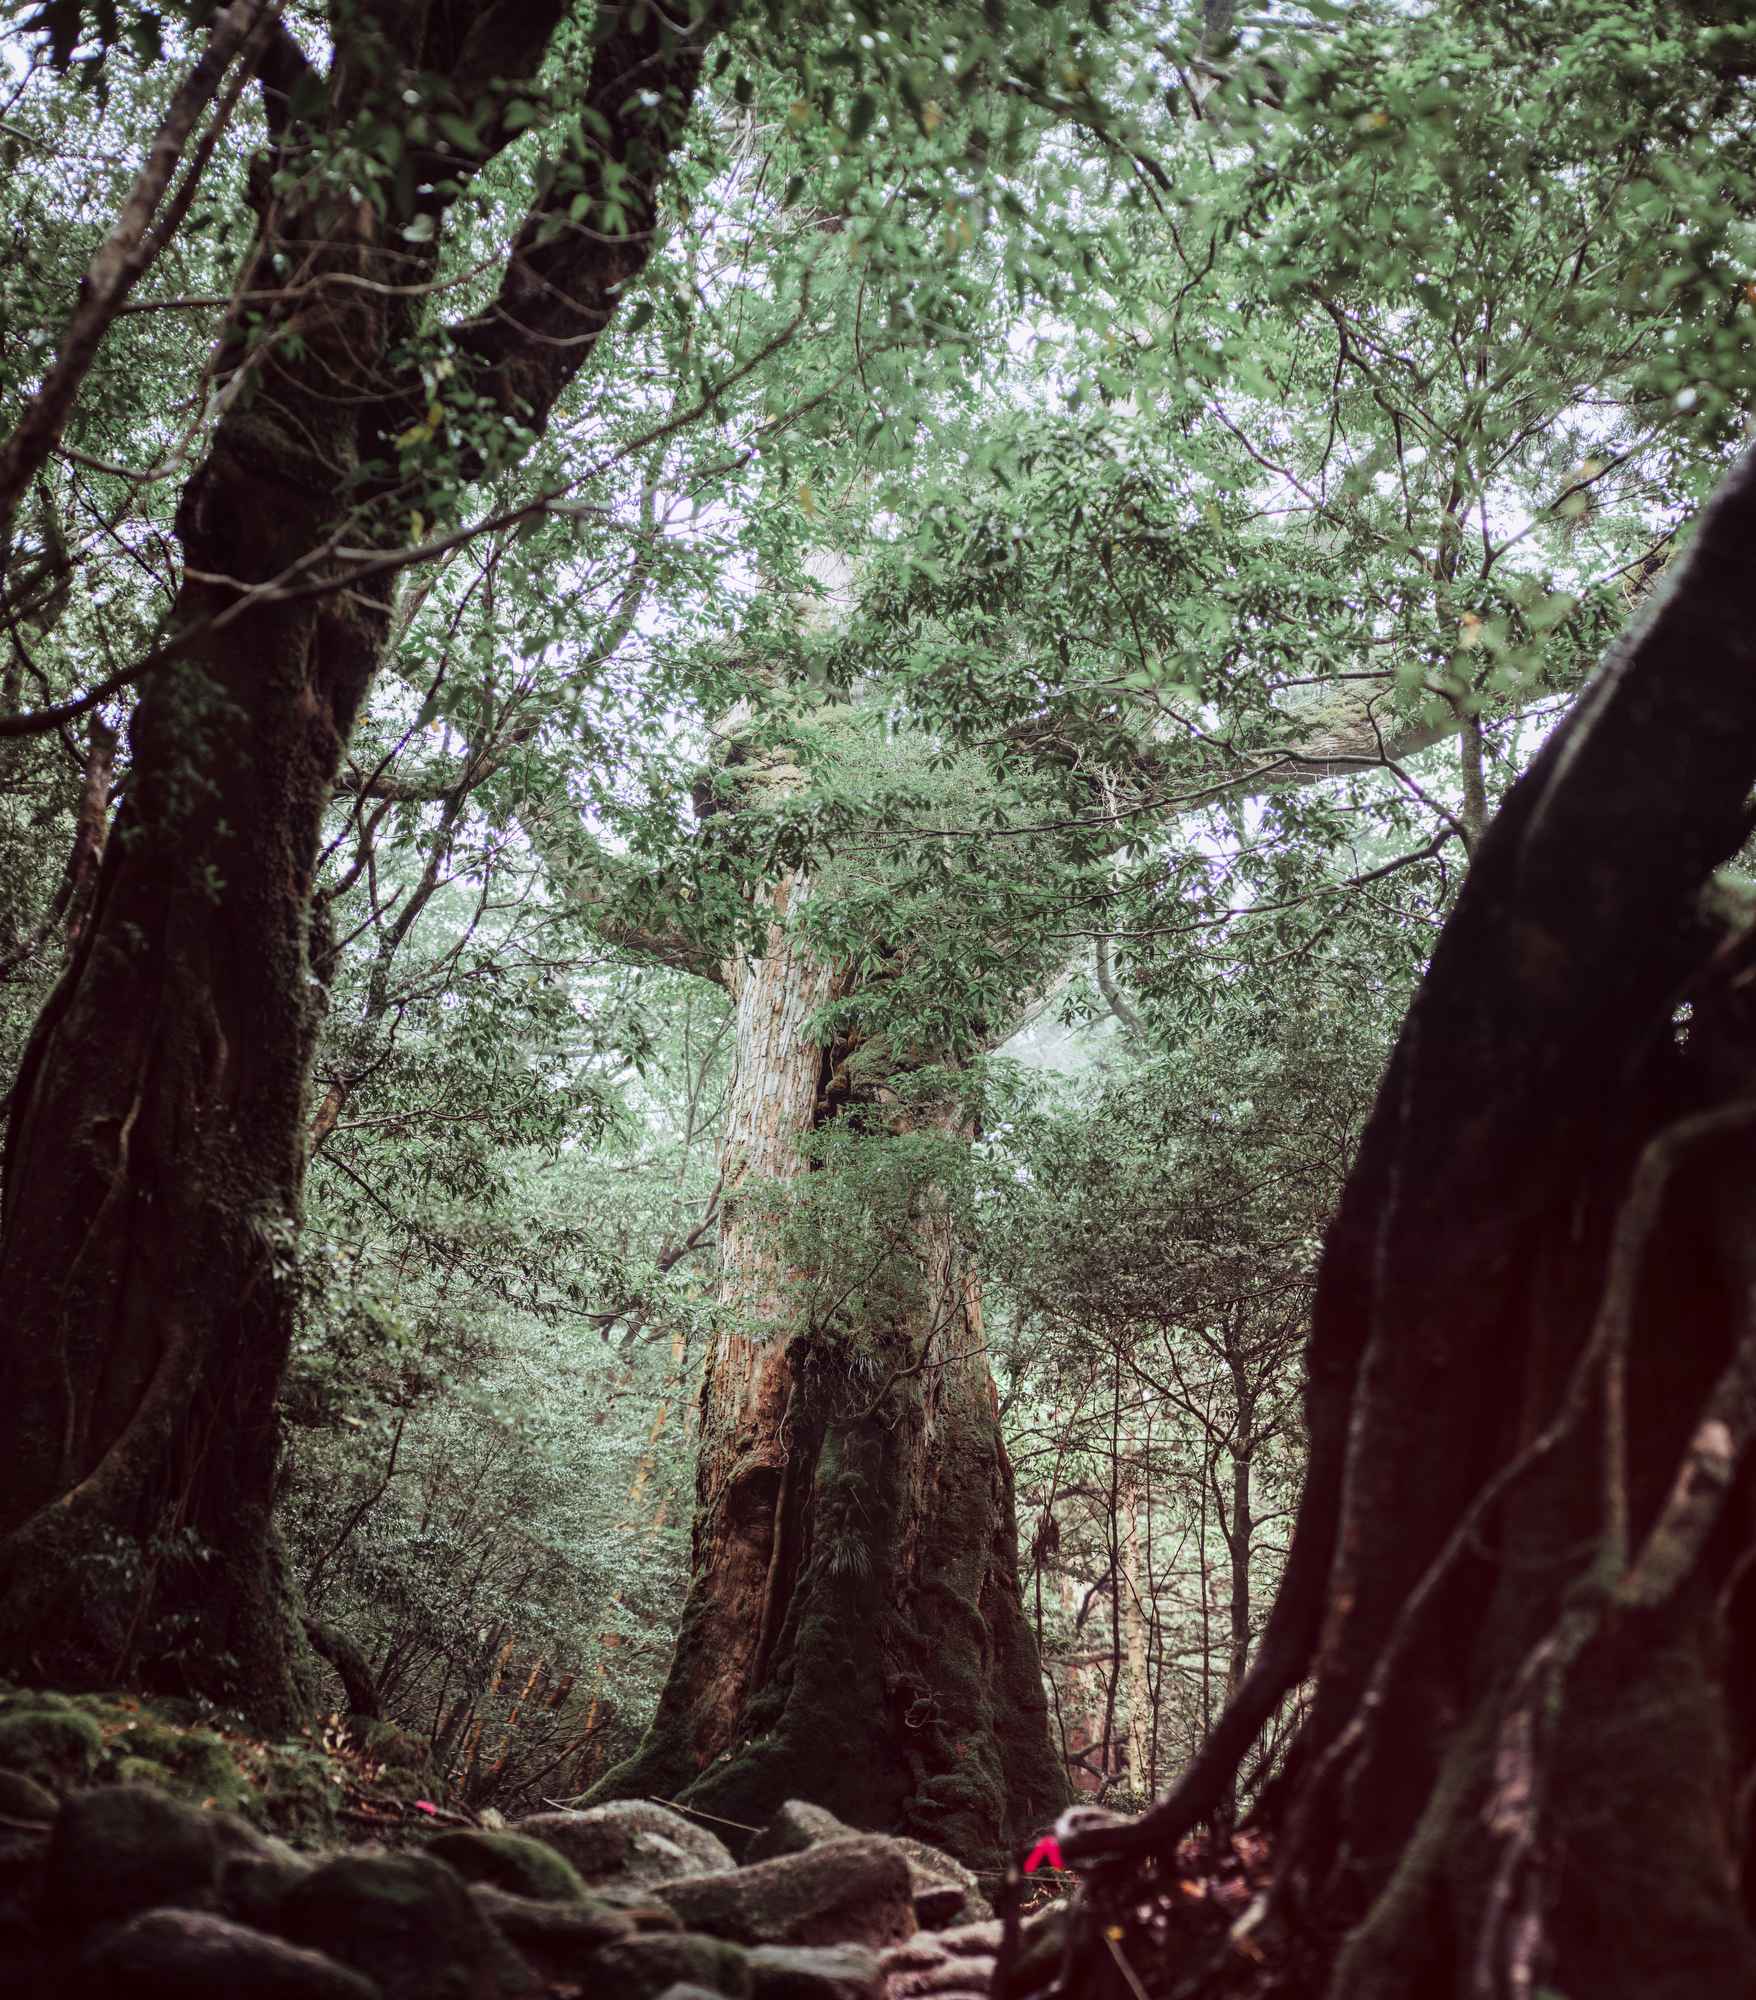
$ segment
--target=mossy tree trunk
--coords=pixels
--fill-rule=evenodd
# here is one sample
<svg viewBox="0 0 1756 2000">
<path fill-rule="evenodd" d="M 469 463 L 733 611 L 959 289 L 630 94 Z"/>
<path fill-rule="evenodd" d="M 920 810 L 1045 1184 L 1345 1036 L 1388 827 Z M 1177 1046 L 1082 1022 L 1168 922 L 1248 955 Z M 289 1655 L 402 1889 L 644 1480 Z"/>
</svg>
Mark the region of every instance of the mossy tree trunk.
<svg viewBox="0 0 1756 2000">
<path fill-rule="evenodd" d="M 1284 1691 L 1315 1674 L 1311 1720 L 1263 1817 L 1277 1840 L 1275 1883 L 1250 1935 L 1252 1991 L 1323 1992 L 1342 2000 L 1561 1993 L 1610 2000 L 1756 1995 L 1750 1811 L 1756 1754 L 1756 1494 L 1747 1453 L 1756 1412 L 1756 908 L 1709 875 L 1747 841 L 1756 758 L 1756 461 L 1746 457 L 1697 526 L 1688 558 L 1511 795 L 1485 836 L 1404 1029 L 1325 1250 L 1309 1358 L 1310 1465 L 1294 1546 L 1256 1661 L 1191 1774 L 1144 1822 L 1070 1840 L 1124 1907 L 1132 1856 L 1169 1857 L 1181 1832 L 1219 1807 L 1236 1766 Z M 1179 1992 L 1231 1992 L 1244 1963 L 1228 1943 L 1205 1984 L 1185 1966 Z M 1263 1984 L 1262 1956 L 1297 1971 Z"/>
<path fill-rule="evenodd" d="M 293 1248 L 306 1155 L 308 1071 L 316 1024 L 311 899 L 319 835 L 348 733 L 370 688 L 387 628 L 393 576 L 333 554 L 337 521 L 356 508 L 344 542 L 392 551 L 449 503 L 426 488 L 459 472 L 457 455 L 388 473 L 433 394 L 403 351 L 417 337 L 440 238 L 318 179 L 308 162 L 366 109 L 403 126 L 416 210 L 437 225 L 456 190 L 512 137 L 505 114 L 537 71 L 564 12 L 558 0 L 466 0 L 466 5 L 337 12 L 331 72 L 319 81 L 283 29 L 260 66 L 278 172 L 309 175 L 290 196 L 256 179 L 263 222 L 244 281 L 285 297 L 184 496 L 177 523 L 185 575 L 173 622 L 182 650 L 147 683 L 132 725 L 132 779 L 73 958 L 35 1027 L 11 1101 L 0 1235 L 0 1671 L 73 1688 L 139 1682 L 240 1704 L 273 1727 L 308 1713 L 315 1689 L 293 1589 L 272 1530 L 278 1396 L 294 1314 Z M 540 429 L 651 249 L 656 182 L 689 111 L 707 32 L 681 33 L 655 8 L 602 8 L 588 86 L 602 138 L 577 172 L 560 174 L 518 233 L 492 310 L 448 331 L 455 378 L 495 435 L 505 419 Z M 480 148 L 432 142 L 405 111 L 405 89 L 430 111 L 476 119 Z M 602 200 L 608 183 L 625 228 L 567 219 L 576 196 Z"/>
<path fill-rule="evenodd" d="M 895 1248 L 916 1276 L 910 1308 L 867 1330 L 858 1351 L 799 1322 L 768 1199 L 808 1171 L 803 1141 L 846 1100 L 825 1051 L 801 1032 L 813 1011 L 837 996 L 837 977 L 777 920 L 762 958 L 727 971 L 738 1009 L 720 1236 L 720 1331 L 704 1377 L 692 1580 L 669 1678 L 645 1742 L 590 1795 L 676 1797 L 727 1820 L 758 1826 L 788 1797 L 810 1798 L 857 1827 L 912 1834 L 984 1865 L 1065 1800 L 1065 1781 L 1050 1746 L 1040 1668 L 1018 1581 L 1013 1487 L 984 1340 L 979 1283 L 944 1202 L 922 1187 Z M 968 1142 L 968 1116 L 954 1105 L 906 1109 L 877 1089 L 860 1110 L 876 1137 L 933 1132 Z"/>
</svg>

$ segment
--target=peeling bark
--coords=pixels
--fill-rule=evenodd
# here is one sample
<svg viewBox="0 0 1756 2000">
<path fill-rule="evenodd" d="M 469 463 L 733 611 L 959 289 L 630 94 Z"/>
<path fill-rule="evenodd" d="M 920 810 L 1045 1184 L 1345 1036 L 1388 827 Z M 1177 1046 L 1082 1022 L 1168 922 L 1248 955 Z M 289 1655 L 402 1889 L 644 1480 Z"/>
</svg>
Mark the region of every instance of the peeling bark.
<svg viewBox="0 0 1756 2000">
<path fill-rule="evenodd" d="M 795 1330 L 771 1234 L 754 1225 L 747 1196 L 764 1182 L 793 1182 L 807 1167 L 801 1143 L 824 1108 L 824 1051 L 801 1032 L 813 1012 L 838 995 L 838 978 L 789 933 L 783 917 L 804 886 L 796 879 L 779 890 L 766 953 L 725 973 L 738 1005 L 730 1114 L 722 1149 L 721 1329 L 703 1388 L 693 1575 L 670 1676 L 645 1743 L 588 1796 L 678 1796 L 725 1819 L 760 1826 L 787 1797 L 812 1798 L 856 1826 L 911 1833 L 984 1865 L 1064 1801 L 1065 1781 L 1050 1748 L 1040 1669 L 1018 1582 L 1012 1472 L 1001 1438 L 976 1276 L 942 1206 L 924 1203 L 910 1242 L 925 1278 L 923 1318 L 888 1326 L 864 1373 Z M 892 1133 L 925 1116 L 967 1138 L 967 1116 L 954 1105 L 930 1114 L 881 1106 Z"/>
</svg>

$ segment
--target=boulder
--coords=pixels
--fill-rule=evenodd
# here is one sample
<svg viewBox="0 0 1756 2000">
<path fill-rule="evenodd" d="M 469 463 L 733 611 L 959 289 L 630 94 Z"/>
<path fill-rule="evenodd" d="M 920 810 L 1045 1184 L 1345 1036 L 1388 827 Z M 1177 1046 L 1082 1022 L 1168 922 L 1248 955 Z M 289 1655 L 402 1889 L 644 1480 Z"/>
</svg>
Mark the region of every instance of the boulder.
<svg viewBox="0 0 1756 2000">
<path fill-rule="evenodd" d="M 654 1899 L 657 1891 L 611 1880 L 593 1885 L 589 1892 L 590 1899 L 628 1914 L 638 1930 L 682 1930 L 681 1922 L 668 1907 Z"/>
<path fill-rule="evenodd" d="M 910 1936 L 915 1929 L 908 1861 L 899 1845 L 883 1836 L 861 1835 L 819 1843 L 805 1851 L 752 1864 L 732 1873 L 691 1877 L 666 1883 L 656 1892 L 689 1928 L 745 1944 L 829 1945 L 855 1942 L 879 1951 Z"/>
<path fill-rule="evenodd" d="M 229 1854 L 223 1862 L 218 1898 L 220 1912 L 236 1922 L 272 1930 L 284 1897 L 316 1868 L 317 1862 L 276 1841 L 268 1854 Z"/>
<path fill-rule="evenodd" d="M 222 1869 L 221 1839 L 212 1817 L 180 1804 L 152 1787 L 122 1786 L 97 1790 L 74 1798 L 58 1812 L 50 1838 L 45 1913 L 50 1929 L 62 1940 L 100 1925 L 123 1922 L 141 1911 L 163 1905 L 200 1910 L 215 1905 Z"/>
<path fill-rule="evenodd" d="M 566 1962 L 603 1945 L 637 1934 L 634 1918 L 594 1900 L 569 1903 L 548 1902 L 515 1895 L 485 1883 L 473 1883 L 470 1892 L 477 1905 L 503 1938 L 557 1973 Z"/>
<path fill-rule="evenodd" d="M 794 1799 L 783 1804 L 745 1851 L 745 1862 L 752 1863 L 803 1851 L 823 1841 L 854 1837 L 858 1831 L 842 1822 L 824 1808 L 807 1801 Z"/>
<path fill-rule="evenodd" d="M 0 1767 L 16 1772 L 47 1788 L 61 1790 L 83 1784 L 90 1778 L 103 1747 L 103 1731 L 95 1720 L 56 1698 L 43 1696 L 7 1705 L 0 1713 Z"/>
<path fill-rule="evenodd" d="M 7 1819 L 46 1824 L 55 1816 L 59 1803 L 54 1794 L 26 1775 L 9 1769 L 0 1769 L 0 1815 Z"/>
<path fill-rule="evenodd" d="M 550 1902 L 581 1902 L 586 1891 L 578 1872 L 558 1849 L 541 1841 L 512 1834 L 462 1829 L 440 1833 L 426 1842 L 426 1851 L 438 1856 L 471 1882 L 487 1882 L 517 1897 Z"/>
<path fill-rule="evenodd" d="M 251 1799 L 251 1789 L 222 1738 L 207 1730 L 179 1730 L 149 1721 L 133 1724 L 118 1735 L 108 1748 L 115 1776 L 123 1782 L 155 1783 L 190 1804 L 236 1809 Z"/>
<path fill-rule="evenodd" d="M 1001 1931 L 999 1922 L 992 1920 L 938 1933 L 924 1931 L 906 1943 L 882 1954 L 881 1964 L 886 1977 L 889 2000 L 951 2000 L 951 1996 L 978 1995 L 984 2000 L 990 1991 Z"/>
<path fill-rule="evenodd" d="M 211 1914 L 177 1909 L 155 1909 L 137 1917 L 113 1934 L 88 1964 L 80 1989 L 82 2000 L 370 2000 L 383 2000 L 377 1983 L 327 1957 Z"/>
<path fill-rule="evenodd" d="M 713 1834 L 693 1825 L 680 1814 L 645 1801 L 614 1801 L 583 1811 L 552 1812 L 524 1819 L 511 1830 L 518 1836 L 544 1843 L 565 1857 L 589 1889 L 613 1880 L 635 1888 L 683 1877 L 730 1871 L 735 1865 L 731 1854 Z"/>
<path fill-rule="evenodd" d="M 321 1950 L 376 1981 L 386 2000 L 511 2000 L 534 1990 L 529 1974 L 484 1915 L 456 1871 L 427 1853 L 345 1854 L 314 1870 L 285 1894 L 276 1913 L 275 1930 L 290 1941 Z"/>
<path fill-rule="evenodd" d="M 649 1934 L 624 1939 L 597 1951 L 573 1973 L 591 2000 L 654 2000 L 676 1985 L 700 1988 L 729 2000 L 748 2000 L 752 1990 L 751 1975 L 746 1953 L 717 1938 L 692 1935 Z"/>
<path fill-rule="evenodd" d="M 0 1995 L 34 1995 L 51 1991 L 47 1937 L 41 1923 L 49 1834 L 48 1826 L 24 1825 L 0 1829 Z"/>
<path fill-rule="evenodd" d="M 760 1946 L 748 1953 L 754 2000 L 886 2000 L 885 1980 L 876 1955 L 857 1944 L 817 1948 Z"/>
<path fill-rule="evenodd" d="M 988 1918 L 993 1915 L 974 1872 L 950 1855 L 910 1836 L 892 1836 L 908 1856 L 918 1924 L 929 1930 Z M 746 1850 L 746 1863 L 803 1852 L 816 1845 L 859 1837 L 857 1832 L 821 1806 L 797 1798 L 784 1803 Z"/>
<path fill-rule="evenodd" d="M 991 1920 L 993 1913 L 974 1872 L 950 1854 L 912 1837 L 899 1836 L 896 1841 L 908 1857 L 918 1923 L 926 1930 L 938 1930 Z"/>
</svg>

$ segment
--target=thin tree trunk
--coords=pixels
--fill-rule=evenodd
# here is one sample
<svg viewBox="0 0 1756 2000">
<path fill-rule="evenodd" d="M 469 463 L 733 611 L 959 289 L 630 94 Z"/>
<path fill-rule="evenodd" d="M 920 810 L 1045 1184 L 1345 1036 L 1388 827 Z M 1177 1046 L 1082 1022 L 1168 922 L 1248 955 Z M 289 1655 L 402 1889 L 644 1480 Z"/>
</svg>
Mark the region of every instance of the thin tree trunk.
<svg viewBox="0 0 1756 2000">
<path fill-rule="evenodd" d="M 1123 1550 L 1127 1649 L 1131 1788 L 1137 1793 L 1151 1788 L 1153 1759 L 1150 1749 L 1154 1734 L 1147 1673 L 1145 1620 L 1141 1594 L 1141 1565 L 1140 1498 L 1136 1484 L 1131 1481 L 1126 1491 L 1126 1529 Z"/>
</svg>

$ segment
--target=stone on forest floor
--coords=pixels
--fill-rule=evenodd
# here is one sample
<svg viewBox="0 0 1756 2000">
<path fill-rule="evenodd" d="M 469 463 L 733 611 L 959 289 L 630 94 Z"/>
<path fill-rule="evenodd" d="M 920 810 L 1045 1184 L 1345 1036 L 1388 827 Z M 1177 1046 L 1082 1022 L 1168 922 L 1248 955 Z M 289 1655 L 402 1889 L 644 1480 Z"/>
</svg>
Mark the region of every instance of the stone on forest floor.
<svg viewBox="0 0 1756 2000">
<path fill-rule="evenodd" d="M 758 1946 L 749 1953 L 754 2000 L 886 2000 L 885 1982 L 875 1953 L 855 1944 L 821 1947 Z"/>
<path fill-rule="evenodd" d="M 713 1834 L 691 1824 L 680 1814 L 646 1801 L 623 1799 L 580 1811 L 551 1812 L 522 1820 L 512 1828 L 514 1834 L 544 1843 L 568 1859 L 588 1889 L 612 1880 L 637 1888 L 685 1876 L 699 1876 L 732 1870 L 733 1856 Z"/>
<path fill-rule="evenodd" d="M 592 1899 L 563 1903 L 528 1898 L 505 1891 L 490 1883 L 471 1883 L 471 1897 L 503 1937 L 521 1949 L 559 1959 L 637 1934 L 638 1927 L 632 1916 Z"/>
<path fill-rule="evenodd" d="M 293 1942 L 322 1950 L 376 1981 L 387 2000 L 511 2000 L 536 1990 L 528 1971 L 480 1910 L 461 1877 L 444 1863 L 425 1853 L 345 1854 L 315 1870 L 284 1897 L 274 1928 Z"/>
<path fill-rule="evenodd" d="M 234 1810 L 250 1802 L 253 1792 L 223 1740 L 208 1730 L 179 1730 L 150 1721 L 130 1725 L 112 1740 L 106 1753 L 113 1765 L 114 1775 L 123 1782 L 153 1783 L 191 1804 L 202 1805 L 210 1801 L 218 1807 Z"/>
<path fill-rule="evenodd" d="M 140 1911 L 161 1905 L 208 1910 L 216 1900 L 223 1858 L 220 1834 L 211 1817 L 184 1806 L 152 1787 L 121 1786 L 81 1794 L 60 1809 L 51 1835 L 45 1911 L 50 1929 L 59 1937 L 99 1924 L 124 1921 Z"/>
<path fill-rule="evenodd" d="M 988 1919 L 993 1914 L 974 1871 L 948 1853 L 910 1836 L 892 1836 L 909 1860 L 917 1923 L 926 1930 Z M 797 1799 L 785 1802 L 746 1849 L 746 1864 L 801 1852 L 821 1844 L 861 1837 L 858 1833 L 820 1805 Z"/>
<path fill-rule="evenodd" d="M 880 1962 L 887 1979 L 889 2000 L 924 2000 L 925 1996 L 948 2000 L 950 1996 L 971 1993 L 985 1996 L 989 1991 L 1002 1928 L 996 1919 L 936 1933 L 925 1931 L 883 1954 Z"/>
<path fill-rule="evenodd" d="M 752 1981 L 747 1955 L 735 1946 L 714 1937 L 685 1934 L 647 1934 L 621 1940 L 594 1953 L 580 1982 L 589 2000 L 653 2000 L 677 1984 L 699 1987 L 730 2000 L 750 2000 Z"/>
<path fill-rule="evenodd" d="M 863 1944 L 878 1950 L 907 1938 L 915 1929 L 908 1862 L 899 1845 L 883 1836 L 864 1835 L 821 1843 L 805 1851 L 753 1864 L 728 1874 L 692 1877 L 664 1884 L 658 1893 L 687 1926 L 746 1944 Z"/>
<path fill-rule="evenodd" d="M 934 1930 L 990 1920 L 993 1913 L 974 1871 L 945 1851 L 909 1836 L 898 1836 L 898 1844 L 909 1859 L 918 1919 L 923 1929 Z M 954 1897 L 949 1890 L 962 1892 Z"/>
<path fill-rule="evenodd" d="M 991 1988 L 995 1961 L 984 1958 L 949 1958 L 936 1966 L 922 1969 L 893 1971 L 888 1975 L 887 1992 L 890 2000 L 954 2000 L 954 1996 L 974 1995 L 986 2000 Z"/>
<path fill-rule="evenodd" d="M 473 1882 L 487 1882 L 516 1896 L 547 1902 L 579 1902 L 585 1897 L 585 1885 L 575 1868 L 553 1844 L 513 1834 L 461 1829 L 440 1833 L 427 1842 L 427 1849 Z"/>
<path fill-rule="evenodd" d="M 13 1697 L 0 1713 L 0 1765 L 52 1790 L 83 1784 L 93 1772 L 103 1747 L 103 1731 L 95 1720 L 68 1705 L 49 1706 L 50 1697 Z"/>
<path fill-rule="evenodd" d="M 46 1823 L 53 1818 L 59 1803 L 52 1792 L 22 1773 L 0 1767 L 0 1814 L 7 1818 Z"/>
<path fill-rule="evenodd" d="M 211 1914 L 177 1909 L 156 1909 L 139 1916 L 113 1934 L 89 1963 L 79 1989 L 82 2000 L 381 2000 L 381 1989 L 373 1980 L 316 1951 L 307 1950 Z"/>
<path fill-rule="evenodd" d="M 628 1914 L 640 1930 L 679 1930 L 683 1927 L 673 1911 L 656 1899 L 658 1891 L 613 1879 L 593 1884 L 588 1892 L 591 1899 Z"/>
<path fill-rule="evenodd" d="M 213 1828 L 223 1854 L 218 1891 L 218 1907 L 223 1916 L 240 1923 L 268 1929 L 285 1893 L 318 1865 L 314 1858 L 301 1854 L 276 1837 L 264 1835 L 236 1813 L 214 1811 L 202 1813 L 203 1820 Z"/>
<path fill-rule="evenodd" d="M 824 1808 L 805 1800 L 795 1799 L 784 1802 L 744 1852 L 746 1864 L 804 1851 L 820 1842 L 854 1837 L 858 1832 Z"/>
</svg>

